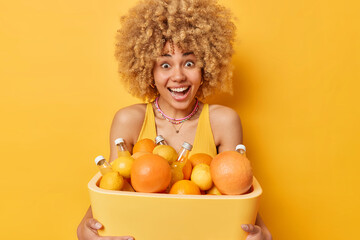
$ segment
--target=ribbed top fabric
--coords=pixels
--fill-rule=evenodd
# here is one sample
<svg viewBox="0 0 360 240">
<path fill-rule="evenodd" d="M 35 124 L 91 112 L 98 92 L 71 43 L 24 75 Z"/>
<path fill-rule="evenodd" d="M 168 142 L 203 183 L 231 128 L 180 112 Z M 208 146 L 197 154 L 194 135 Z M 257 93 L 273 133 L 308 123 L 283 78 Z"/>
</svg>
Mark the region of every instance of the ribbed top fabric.
<svg viewBox="0 0 360 240">
<path fill-rule="evenodd" d="M 151 103 L 148 103 L 146 109 L 145 117 L 143 123 L 142 128 L 138 137 L 138 141 L 142 139 L 146 138 L 154 140 L 155 139 L 157 135 L 156 130 L 155 118 L 153 110 L 152 105 Z"/>
<path fill-rule="evenodd" d="M 191 152 L 190 151 L 190 156 L 199 153 L 206 153 L 213 157 L 217 154 L 217 151 L 212 132 L 210 123 L 209 114 L 209 104 L 204 104 L 203 108 L 198 121 L 195 138 L 193 144 L 193 148 Z M 148 103 L 146 109 L 145 117 L 140 134 L 139 133 L 138 141 L 145 138 L 153 139 L 157 136 L 156 129 L 155 118 L 153 110 L 151 103 Z"/>
</svg>

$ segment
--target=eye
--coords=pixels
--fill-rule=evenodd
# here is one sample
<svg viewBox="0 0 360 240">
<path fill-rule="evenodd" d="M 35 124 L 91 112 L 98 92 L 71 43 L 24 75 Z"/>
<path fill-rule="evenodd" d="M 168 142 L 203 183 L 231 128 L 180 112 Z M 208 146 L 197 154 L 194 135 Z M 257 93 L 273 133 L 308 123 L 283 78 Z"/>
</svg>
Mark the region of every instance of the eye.
<svg viewBox="0 0 360 240">
<path fill-rule="evenodd" d="M 190 61 L 187 61 L 185 64 L 186 67 L 193 67 L 195 65 L 194 62 Z"/>
<path fill-rule="evenodd" d="M 168 63 L 164 63 L 160 65 L 162 66 L 161 67 L 165 69 L 170 68 L 170 65 Z"/>
</svg>

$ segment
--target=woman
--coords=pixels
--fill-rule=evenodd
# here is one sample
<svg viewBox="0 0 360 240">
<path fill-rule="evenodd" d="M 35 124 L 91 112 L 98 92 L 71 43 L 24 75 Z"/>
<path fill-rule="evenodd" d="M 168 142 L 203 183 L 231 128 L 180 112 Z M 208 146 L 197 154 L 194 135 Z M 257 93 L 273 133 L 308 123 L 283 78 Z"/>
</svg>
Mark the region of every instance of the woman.
<svg viewBox="0 0 360 240">
<path fill-rule="evenodd" d="M 240 119 L 235 111 L 227 107 L 216 105 L 209 105 L 199 101 L 215 91 L 230 89 L 232 73 L 231 59 L 233 52 L 232 44 L 235 36 L 235 27 L 231 20 L 231 15 L 225 8 L 219 5 L 213 0 L 147 0 L 136 5 L 122 20 L 122 27 L 118 32 L 116 48 L 116 57 L 119 63 L 119 70 L 121 77 L 133 95 L 147 100 L 149 104 L 137 104 L 119 110 L 115 115 L 112 125 L 110 135 L 111 148 L 110 155 L 110 162 L 118 156 L 114 140 L 119 137 L 124 138 L 130 150 L 139 139 L 150 138 L 154 139 L 156 135 L 162 135 L 171 146 L 178 150 L 184 141 L 193 143 L 193 149 L 191 153 L 204 152 L 213 156 L 222 151 L 234 150 L 236 145 L 242 142 L 242 129 Z M 93 218 L 90 207 L 78 228 L 78 238 L 82 240 L 89 239 L 100 239 L 96 232 L 103 226 Z M 258 215 L 255 225 L 243 225 L 242 228 L 249 233 L 248 239 L 271 239 L 271 235 Z M 133 239 L 130 235 L 121 237 L 102 237 L 101 239 Z"/>
</svg>

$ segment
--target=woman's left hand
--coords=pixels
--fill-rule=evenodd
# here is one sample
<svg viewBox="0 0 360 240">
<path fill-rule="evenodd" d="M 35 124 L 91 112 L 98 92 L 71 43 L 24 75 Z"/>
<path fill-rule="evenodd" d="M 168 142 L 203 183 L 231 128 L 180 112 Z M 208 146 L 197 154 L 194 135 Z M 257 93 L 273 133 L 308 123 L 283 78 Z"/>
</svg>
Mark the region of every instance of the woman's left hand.
<svg viewBox="0 0 360 240">
<path fill-rule="evenodd" d="M 244 224 L 241 226 L 243 230 L 249 233 L 249 234 L 246 239 L 247 240 L 272 240 L 272 238 L 270 232 L 266 229 L 262 229 L 260 226 L 256 225 L 248 224 Z"/>
</svg>

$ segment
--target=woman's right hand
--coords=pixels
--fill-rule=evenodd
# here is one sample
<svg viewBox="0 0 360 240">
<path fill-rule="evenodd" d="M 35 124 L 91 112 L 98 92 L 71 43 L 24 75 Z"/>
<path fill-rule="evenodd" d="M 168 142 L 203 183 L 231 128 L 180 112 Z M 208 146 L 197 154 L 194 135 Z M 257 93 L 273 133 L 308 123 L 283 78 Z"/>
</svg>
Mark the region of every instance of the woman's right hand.
<svg viewBox="0 0 360 240">
<path fill-rule="evenodd" d="M 97 230 L 101 229 L 103 227 L 102 224 L 93 218 L 86 218 L 88 219 L 83 219 L 83 220 L 78 227 L 77 231 L 77 235 L 79 240 L 134 240 L 134 238 L 130 236 L 99 236 Z"/>
</svg>

